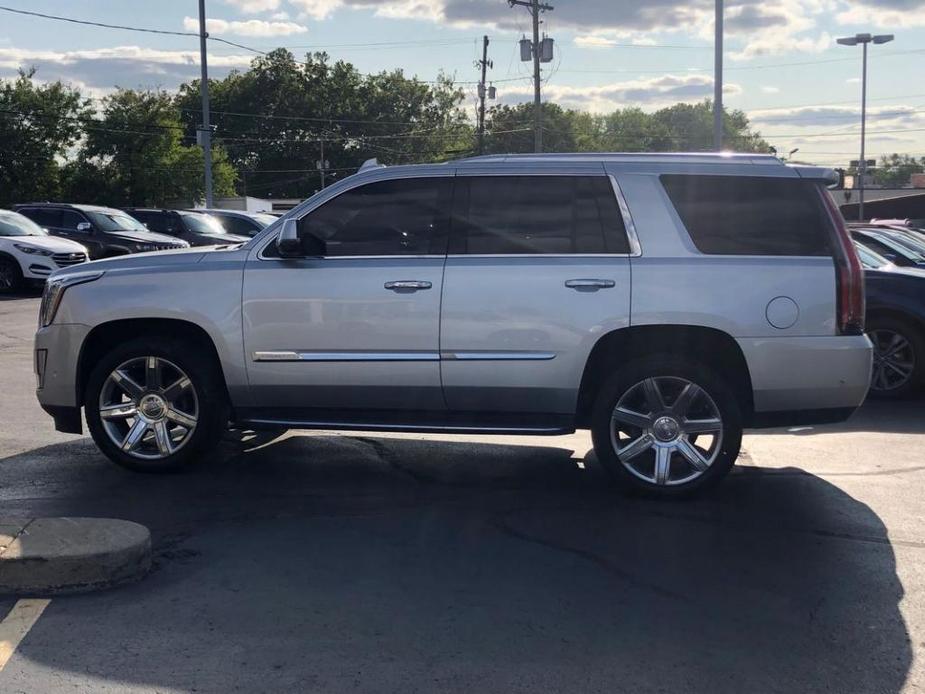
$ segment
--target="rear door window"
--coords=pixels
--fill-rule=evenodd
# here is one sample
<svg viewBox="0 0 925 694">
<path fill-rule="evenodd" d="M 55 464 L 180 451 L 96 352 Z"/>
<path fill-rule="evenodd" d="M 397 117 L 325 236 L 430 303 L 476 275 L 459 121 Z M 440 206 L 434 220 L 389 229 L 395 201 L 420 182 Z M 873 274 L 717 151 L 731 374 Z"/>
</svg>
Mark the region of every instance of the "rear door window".
<svg viewBox="0 0 925 694">
<path fill-rule="evenodd" d="M 661 182 L 697 249 L 704 254 L 726 255 L 787 256 L 830 256 L 828 220 L 815 184 L 803 180 L 759 177 L 695 175 L 661 175 Z"/>
<path fill-rule="evenodd" d="M 625 226 L 610 179 L 605 176 L 464 176 L 457 178 L 452 225 L 451 254 L 515 255 L 538 254 L 550 255 L 628 253 L 629 247 Z"/>
<path fill-rule="evenodd" d="M 45 208 L 28 208 L 20 210 L 20 213 L 32 220 L 41 227 L 50 228 L 56 228 L 60 226 L 61 213 L 61 209 Z"/>
</svg>

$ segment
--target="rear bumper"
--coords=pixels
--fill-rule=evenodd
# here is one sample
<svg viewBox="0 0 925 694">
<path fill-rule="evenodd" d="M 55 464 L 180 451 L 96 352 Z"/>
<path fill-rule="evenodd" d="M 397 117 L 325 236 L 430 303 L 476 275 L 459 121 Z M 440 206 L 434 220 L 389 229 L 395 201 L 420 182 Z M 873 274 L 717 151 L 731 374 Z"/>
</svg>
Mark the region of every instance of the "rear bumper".
<svg viewBox="0 0 925 694">
<path fill-rule="evenodd" d="M 754 426 L 775 426 L 799 424 L 813 424 L 843 421 L 864 401 L 869 388 L 873 347 L 866 336 L 851 336 L 776 338 L 742 338 L 737 340 L 748 364 L 754 395 Z"/>
</svg>

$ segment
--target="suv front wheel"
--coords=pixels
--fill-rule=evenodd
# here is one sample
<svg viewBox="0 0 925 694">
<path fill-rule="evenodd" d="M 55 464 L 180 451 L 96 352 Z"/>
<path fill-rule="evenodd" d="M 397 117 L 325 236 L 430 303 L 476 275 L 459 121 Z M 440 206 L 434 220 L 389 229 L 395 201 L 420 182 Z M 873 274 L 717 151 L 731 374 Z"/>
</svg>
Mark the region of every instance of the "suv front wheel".
<svg viewBox="0 0 925 694">
<path fill-rule="evenodd" d="M 654 356 L 628 362 L 606 381 L 597 396 L 592 415 L 592 436 L 597 457 L 615 481 L 625 488 L 663 497 L 685 496 L 715 484 L 730 471 L 739 453 L 742 434 L 742 416 L 736 397 L 725 381 L 705 366 L 672 356 Z"/>
<path fill-rule="evenodd" d="M 138 338 L 112 349 L 96 365 L 90 375 L 85 393 L 84 407 L 90 433 L 101 450 L 117 464 L 138 471 L 158 472 L 176 469 L 192 462 L 216 446 L 228 422 L 228 405 L 218 367 L 193 345 L 174 339 Z"/>
</svg>

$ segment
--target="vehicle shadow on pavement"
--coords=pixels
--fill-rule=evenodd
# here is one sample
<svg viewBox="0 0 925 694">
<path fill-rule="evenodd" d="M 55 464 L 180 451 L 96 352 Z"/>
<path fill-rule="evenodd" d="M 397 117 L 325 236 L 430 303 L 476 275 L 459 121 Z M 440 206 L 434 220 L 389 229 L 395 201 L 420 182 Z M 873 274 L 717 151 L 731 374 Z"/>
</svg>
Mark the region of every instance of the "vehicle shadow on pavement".
<svg viewBox="0 0 925 694">
<path fill-rule="evenodd" d="M 221 454 L 183 475 L 133 475 L 106 463 L 85 438 L 0 460 L 0 499 L 11 515 L 106 515 L 146 523 L 154 532 L 158 569 L 141 584 L 94 595 L 55 600 L 20 649 L 27 666 L 0 674 L 0 685 L 53 692 L 61 672 L 132 686 L 204 691 L 717 692 L 900 692 L 912 663 L 912 648 L 899 605 L 904 590 L 896 574 L 894 547 L 922 547 L 889 538 L 877 514 L 830 483 L 811 474 L 765 474 L 759 468 L 740 468 L 710 496 L 681 504 L 620 497 L 608 487 L 595 461 L 565 448 L 356 436 L 301 434 L 271 442 L 251 441 L 247 449 L 228 443 Z M 30 493 L 29 481 L 43 485 L 43 494 Z"/>
<path fill-rule="evenodd" d="M 42 287 L 28 287 L 15 291 L 17 292 L 0 292 L 0 302 L 24 299 L 37 298 L 42 297 Z"/>
<path fill-rule="evenodd" d="M 772 429 L 750 430 L 749 435 L 775 434 L 788 433 L 804 436 L 819 434 L 862 432 L 873 432 L 911 434 L 925 434 L 925 398 L 894 401 L 868 400 L 845 422 L 839 424 Z"/>
</svg>

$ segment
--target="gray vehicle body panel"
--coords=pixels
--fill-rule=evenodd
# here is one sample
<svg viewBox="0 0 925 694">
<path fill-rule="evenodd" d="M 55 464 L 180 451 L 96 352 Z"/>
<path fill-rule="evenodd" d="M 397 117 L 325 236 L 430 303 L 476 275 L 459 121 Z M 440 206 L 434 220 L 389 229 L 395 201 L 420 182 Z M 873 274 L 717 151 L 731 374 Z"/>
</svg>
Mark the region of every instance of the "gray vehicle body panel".
<svg viewBox="0 0 925 694">
<path fill-rule="evenodd" d="M 57 406 L 78 406 L 73 352 L 93 327 L 115 320 L 163 318 L 186 321 L 202 327 L 215 344 L 234 407 L 242 409 L 289 407 L 575 414 L 584 367 L 597 341 L 610 332 L 636 326 L 698 326 L 726 332 L 740 345 L 752 380 L 756 412 L 853 408 L 863 401 L 869 382 L 871 351 L 866 337 L 837 336 L 834 264 L 830 258 L 708 256 L 697 252 L 657 177 L 665 172 L 824 178 L 824 172 L 799 170 L 764 156 L 666 155 L 525 155 L 471 159 L 449 164 L 369 169 L 336 183 L 306 201 L 240 247 L 146 254 L 82 265 L 107 271 L 101 280 L 68 288 L 54 324 L 37 331 L 36 348 L 47 349 L 49 362 L 39 400 Z M 350 188 L 390 178 L 502 174 L 559 175 L 610 175 L 622 195 L 628 224 L 636 230 L 642 253 L 594 255 L 355 257 L 285 259 L 264 257 L 263 250 L 274 241 L 285 219 L 298 219 Z M 794 323 L 783 329 L 769 322 L 770 304 L 781 296 L 796 304 Z M 430 281 L 430 289 L 405 293 L 385 290 L 386 281 Z M 587 291 L 566 287 L 566 280 L 605 279 L 613 286 Z"/>
</svg>

